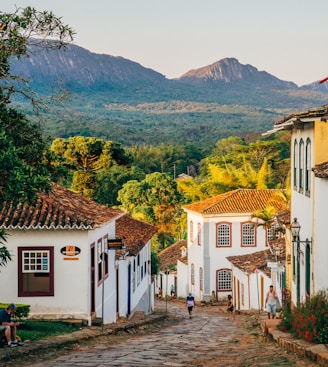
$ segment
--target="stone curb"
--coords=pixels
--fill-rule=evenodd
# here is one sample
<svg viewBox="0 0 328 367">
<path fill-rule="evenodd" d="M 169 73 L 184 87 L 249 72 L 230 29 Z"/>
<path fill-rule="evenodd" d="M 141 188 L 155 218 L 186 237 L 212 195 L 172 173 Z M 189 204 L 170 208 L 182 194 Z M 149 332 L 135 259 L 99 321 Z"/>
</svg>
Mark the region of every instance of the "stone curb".
<svg viewBox="0 0 328 367">
<path fill-rule="evenodd" d="M 289 333 L 278 330 L 277 327 L 280 322 L 279 318 L 274 320 L 261 320 L 261 328 L 264 335 L 269 337 L 272 340 L 276 342 L 278 346 L 290 352 L 295 353 L 298 357 L 302 358 L 306 358 L 313 362 L 315 362 L 324 367 L 328 367 L 328 351 L 327 347 L 323 344 L 316 344 L 305 341 L 306 340 L 296 339 Z"/>
</svg>

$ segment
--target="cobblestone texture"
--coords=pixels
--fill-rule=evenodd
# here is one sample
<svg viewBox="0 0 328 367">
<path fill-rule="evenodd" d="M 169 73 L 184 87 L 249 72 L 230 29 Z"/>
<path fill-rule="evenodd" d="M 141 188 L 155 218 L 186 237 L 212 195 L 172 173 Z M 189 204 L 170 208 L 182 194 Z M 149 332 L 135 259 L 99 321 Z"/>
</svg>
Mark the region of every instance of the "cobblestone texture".
<svg viewBox="0 0 328 367">
<path fill-rule="evenodd" d="M 264 336 L 260 327 L 258 315 L 236 315 L 234 319 L 230 318 L 217 307 L 213 306 L 196 307 L 193 318 L 189 319 L 184 303 L 172 302 L 156 301 L 156 311 L 149 324 L 144 324 L 147 319 L 139 320 L 132 320 L 114 330 L 110 327 L 106 329 L 104 335 L 98 336 L 101 330 L 88 328 L 83 331 L 85 338 L 73 336 L 62 344 L 58 342 L 57 346 L 43 344 L 43 354 L 41 349 L 42 343 L 33 351 L 32 344 L 15 350 L 0 349 L 0 356 L 4 357 L 3 353 L 7 354 L 7 358 L 0 359 L 0 366 L 5 367 L 83 367 L 103 367 L 107 366 L 128 367 L 148 366 L 195 367 L 237 366 L 241 367 L 280 366 L 312 367 L 320 365 L 278 347 L 277 343 Z M 167 308 L 169 318 L 162 318 Z M 22 353 L 20 359 L 17 353 Z"/>
</svg>

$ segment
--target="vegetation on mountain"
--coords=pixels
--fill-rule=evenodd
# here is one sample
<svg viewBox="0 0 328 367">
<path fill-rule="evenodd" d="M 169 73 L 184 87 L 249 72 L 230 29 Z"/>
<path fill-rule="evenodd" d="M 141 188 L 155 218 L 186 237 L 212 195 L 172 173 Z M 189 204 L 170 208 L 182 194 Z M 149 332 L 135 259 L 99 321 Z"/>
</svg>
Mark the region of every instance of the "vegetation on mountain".
<svg viewBox="0 0 328 367">
<path fill-rule="evenodd" d="M 217 141 L 230 136 L 237 136 L 246 139 L 250 136 L 259 138 L 261 133 L 271 128 L 275 120 L 296 110 L 303 109 L 326 103 L 327 94 L 311 85 L 300 88 L 293 83 L 280 80 L 249 65 L 242 65 L 234 58 L 227 58 L 205 67 L 192 71 L 192 79 L 184 77 L 170 81 L 162 75 L 137 63 L 123 58 L 96 54 L 71 44 L 65 51 L 50 50 L 20 61 L 12 60 L 12 66 L 17 74 L 29 75 L 33 88 L 43 94 L 49 93 L 49 86 L 57 82 L 70 91 L 69 100 L 61 109 L 42 115 L 42 125 L 45 133 L 53 138 L 67 138 L 78 135 L 96 137 L 117 142 L 129 147 L 147 145 L 157 146 L 163 143 L 171 145 L 197 144 L 203 151 L 214 145 Z M 27 107 L 19 101 L 21 108 L 28 112 Z M 30 109 L 30 118 L 36 118 Z"/>
</svg>

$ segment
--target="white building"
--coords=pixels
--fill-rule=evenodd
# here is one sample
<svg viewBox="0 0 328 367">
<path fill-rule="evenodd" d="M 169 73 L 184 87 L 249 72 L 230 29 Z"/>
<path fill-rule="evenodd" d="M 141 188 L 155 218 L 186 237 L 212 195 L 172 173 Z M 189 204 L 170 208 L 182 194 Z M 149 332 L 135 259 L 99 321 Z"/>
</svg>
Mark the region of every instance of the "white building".
<svg viewBox="0 0 328 367">
<path fill-rule="evenodd" d="M 150 276 L 148 272 L 150 259 L 149 241 L 151 237 L 150 233 L 138 248 L 139 252 L 131 252 L 133 256 L 121 260 L 117 251 L 108 250 L 108 240 L 117 238 L 116 221 L 120 220 L 121 227 L 124 228 L 121 217 L 126 216 L 123 212 L 100 205 L 53 183 L 50 195 L 40 194 L 37 202 L 33 207 L 21 204 L 13 208 L 6 202 L 0 213 L 0 227 L 5 229 L 8 234 L 7 247 L 13 259 L 1 271 L 2 286 L 0 294 L 2 303 L 30 304 L 30 317 L 57 319 L 74 318 L 84 320 L 90 325 L 93 318 L 101 318 L 104 323 L 116 322 L 118 316 L 125 316 L 134 311 L 149 285 Z M 134 266 L 136 259 L 142 260 L 143 264 Z M 135 241 L 139 244 L 139 237 L 135 235 Z M 127 307 L 129 298 L 131 308 Z"/>
<path fill-rule="evenodd" d="M 327 265 L 328 253 L 326 225 L 326 220 L 328 213 L 328 152 L 327 148 L 328 136 L 328 127 L 327 123 L 328 113 L 328 105 L 293 114 L 285 117 L 274 124 L 274 128 L 270 133 L 282 130 L 291 130 L 291 171 L 292 175 L 291 190 L 291 222 L 291 226 L 300 224 L 300 233 L 296 236 L 291 236 L 287 253 L 287 263 L 290 267 L 288 274 L 288 286 L 291 292 L 291 297 L 294 304 L 304 301 L 306 297 L 328 288 L 328 269 Z"/>
<path fill-rule="evenodd" d="M 160 289 L 162 290 L 162 296 L 170 295 L 170 289 L 173 284 L 174 290 L 174 296 L 181 298 L 186 298 L 188 294 L 188 258 L 187 243 L 185 240 L 181 240 L 163 250 L 158 255 L 160 260 L 159 273 L 155 277 L 155 293 L 158 294 Z"/>
<path fill-rule="evenodd" d="M 282 197 L 283 190 L 276 190 L 238 189 L 183 207 L 188 216 L 188 287 L 190 292 L 195 296 L 196 300 L 202 300 L 209 302 L 214 296 L 218 299 L 226 299 L 227 295 L 237 290 L 233 288 L 232 266 L 227 257 L 244 255 L 268 249 L 268 232 L 258 219 L 253 217 L 254 212 L 267 208 L 270 204 L 278 212 L 285 209 L 286 204 Z"/>
</svg>

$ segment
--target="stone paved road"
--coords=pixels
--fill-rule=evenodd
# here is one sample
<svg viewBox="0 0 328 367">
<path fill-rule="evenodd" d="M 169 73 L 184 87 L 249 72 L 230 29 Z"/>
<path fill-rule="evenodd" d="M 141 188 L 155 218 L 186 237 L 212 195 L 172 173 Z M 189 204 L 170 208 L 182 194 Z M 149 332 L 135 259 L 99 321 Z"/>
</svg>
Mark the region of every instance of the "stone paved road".
<svg viewBox="0 0 328 367">
<path fill-rule="evenodd" d="M 24 367 L 104 367 L 108 366 L 131 367 L 163 366 L 180 367 L 214 367 L 220 366 L 225 367 L 236 366 L 243 367 L 250 366 L 255 367 L 264 366 L 268 367 L 281 366 L 313 367 L 318 365 L 302 359 L 275 346 L 273 342 L 264 340 L 258 326 L 253 326 L 248 317 L 237 315 L 234 320 L 228 319 L 214 307 L 197 307 L 193 318 L 189 320 L 184 304 L 169 301 L 168 310 L 171 321 L 161 328 L 155 327 L 143 330 L 135 334 L 126 334 L 118 338 L 114 343 L 106 337 L 98 338 L 96 343 L 90 342 L 84 345 L 76 346 L 75 350 L 51 360 L 50 356 L 35 364 L 24 363 Z M 156 303 L 158 307 L 166 307 L 165 302 Z M 176 316 L 176 322 L 172 322 Z"/>
</svg>

